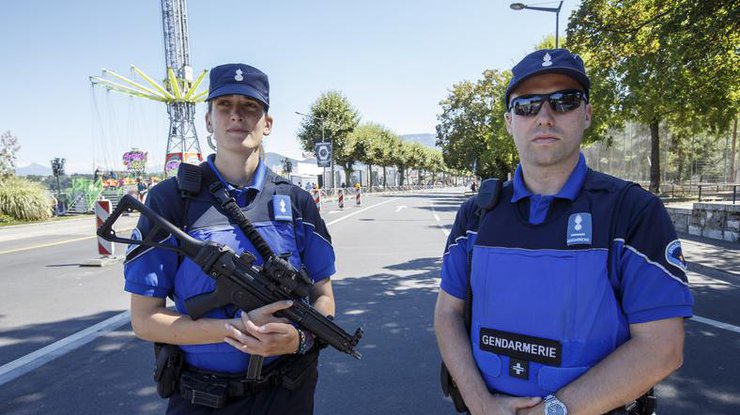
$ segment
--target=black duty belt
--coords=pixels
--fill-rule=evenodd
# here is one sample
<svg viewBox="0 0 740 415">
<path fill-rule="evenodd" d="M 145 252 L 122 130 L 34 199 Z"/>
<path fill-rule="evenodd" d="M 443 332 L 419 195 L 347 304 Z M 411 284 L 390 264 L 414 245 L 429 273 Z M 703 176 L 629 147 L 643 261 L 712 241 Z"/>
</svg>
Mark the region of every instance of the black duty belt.
<svg viewBox="0 0 740 415">
<path fill-rule="evenodd" d="M 265 368 L 265 372 L 260 380 L 250 379 L 243 374 L 233 374 L 208 371 L 190 367 L 184 368 L 180 378 L 179 391 L 182 398 L 188 402 L 213 408 L 223 408 L 228 398 L 237 398 L 249 396 L 261 393 L 273 388 L 282 387 L 293 390 L 302 384 L 315 366 L 318 360 L 319 350 L 315 349 L 304 355 L 294 355 L 282 358 L 272 363 Z"/>
</svg>

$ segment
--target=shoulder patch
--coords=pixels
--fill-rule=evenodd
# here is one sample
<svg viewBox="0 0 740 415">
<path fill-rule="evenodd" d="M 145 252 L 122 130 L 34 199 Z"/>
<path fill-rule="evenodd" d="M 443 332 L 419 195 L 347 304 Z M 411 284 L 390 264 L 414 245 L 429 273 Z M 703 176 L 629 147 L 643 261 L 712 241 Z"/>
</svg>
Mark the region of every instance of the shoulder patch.
<svg viewBox="0 0 740 415">
<path fill-rule="evenodd" d="M 665 252 L 665 258 L 668 263 L 673 265 L 685 271 L 687 270 L 687 265 L 684 257 L 682 251 L 680 240 L 677 239 L 670 242 L 667 246 Z"/>
<path fill-rule="evenodd" d="M 284 195 L 273 195 L 273 203 L 274 221 L 293 221 L 290 196 Z"/>
</svg>

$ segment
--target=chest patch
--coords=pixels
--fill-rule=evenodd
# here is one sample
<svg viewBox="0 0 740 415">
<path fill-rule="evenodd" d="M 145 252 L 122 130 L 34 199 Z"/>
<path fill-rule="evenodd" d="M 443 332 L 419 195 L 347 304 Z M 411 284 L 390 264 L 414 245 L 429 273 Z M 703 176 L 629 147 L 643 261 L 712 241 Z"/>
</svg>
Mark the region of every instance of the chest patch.
<svg viewBox="0 0 740 415">
<path fill-rule="evenodd" d="M 273 195 L 273 212 L 275 221 L 292 221 L 293 219 L 292 215 L 291 202 L 289 195 Z"/>
<path fill-rule="evenodd" d="M 568 246 L 577 245 L 592 245 L 592 219 L 590 213 L 583 212 L 581 213 L 575 213 L 569 216 L 566 240 Z"/>
<path fill-rule="evenodd" d="M 562 358 L 562 346 L 560 342 L 548 339 L 508 332 L 487 328 L 481 328 L 479 341 L 480 349 L 486 351 L 508 356 L 520 360 L 520 366 L 512 369 L 516 371 L 518 376 L 523 376 L 521 361 L 533 361 L 552 366 L 560 366 Z"/>
</svg>

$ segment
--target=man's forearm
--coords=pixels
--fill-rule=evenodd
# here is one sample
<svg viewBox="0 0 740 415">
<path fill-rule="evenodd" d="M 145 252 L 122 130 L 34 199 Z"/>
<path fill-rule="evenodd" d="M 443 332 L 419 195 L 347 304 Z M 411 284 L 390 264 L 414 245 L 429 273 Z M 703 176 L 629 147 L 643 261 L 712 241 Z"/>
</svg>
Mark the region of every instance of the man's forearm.
<svg viewBox="0 0 740 415">
<path fill-rule="evenodd" d="M 442 358 L 455 381 L 466 403 L 478 402 L 482 400 L 480 396 L 490 394 L 478 370 L 472 355 L 468 333 L 465 329 L 462 316 L 450 311 L 439 311 L 435 312 L 435 330 Z"/>
<path fill-rule="evenodd" d="M 557 397 L 567 405 L 569 415 L 592 414 L 602 414 L 636 399 L 681 366 L 683 351 L 683 318 L 646 323 L 640 333 L 633 333 L 633 337 L 583 375 L 557 392 Z M 543 410 L 539 408 L 527 413 L 541 414 Z"/>
</svg>

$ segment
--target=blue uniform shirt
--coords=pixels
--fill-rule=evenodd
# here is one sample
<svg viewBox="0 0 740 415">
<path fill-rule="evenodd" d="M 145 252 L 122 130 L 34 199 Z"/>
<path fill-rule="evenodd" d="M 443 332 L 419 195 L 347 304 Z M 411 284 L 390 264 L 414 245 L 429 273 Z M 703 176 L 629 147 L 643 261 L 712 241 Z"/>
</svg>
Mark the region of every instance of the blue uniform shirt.
<svg viewBox="0 0 740 415">
<path fill-rule="evenodd" d="M 303 265 L 315 283 L 329 277 L 335 272 L 335 258 L 330 236 L 310 195 L 272 172 L 260 161 L 250 184 L 242 188 L 227 183 L 215 167 L 212 156 L 200 168 L 211 169 L 232 195 L 260 234 L 277 255 L 290 253 L 288 260 L 297 270 Z M 187 314 L 184 305 L 185 299 L 214 290 L 216 283 L 187 258 L 183 259 L 173 252 L 157 248 L 148 248 L 132 245 L 129 249 L 124 267 L 125 290 L 134 294 L 159 298 L 172 297 L 178 312 Z M 153 187 L 149 193 L 146 203 L 153 210 L 197 239 L 213 241 L 228 246 L 238 254 L 247 250 L 255 255 L 257 266 L 264 261 L 238 227 L 231 223 L 207 189 L 208 183 L 202 183 L 201 192 L 190 199 L 187 205 L 180 195 L 175 178 L 170 178 Z M 202 345 L 182 345 L 187 363 L 197 368 L 221 372 L 236 373 L 246 372 L 249 356 L 224 343 Z M 210 311 L 205 317 L 232 319 L 237 311 L 229 306 Z M 149 221 L 142 216 L 133 233 L 134 238 L 145 237 L 152 227 Z M 283 202 L 282 211 L 275 217 L 274 199 Z M 266 358 L 266 364 L 276 358 Z M 170 243 L 165 234 L 162 239 Z"/>
<path fill-rule="evenodd" d="M 581 152 L 578 163 L 561 190 L 555 195 L 546 195 L 534 194 L 526 188 L 523 177 L 521 165 L 517 166 L 513 180 L 513 195 L 511 199 L 511 203 L 516 203 L 523 199 L 528 197 L 530 206 L 528 221 L 532 224 L 538 224 L 544 222 L 547 216 L 551 203 L 555 198 L 566 199 L 571 201 L 575 200 L 584 182 L 588 168 L 585 161 L 585 158 Z"/>
<path fill-rule="evenodd" d="M 685 265 L 672 223 L 660 200 L 642 189 L 629 188 L 617 216 L 615 233 L 610 241 L 609 231 L 617 196 L 627 182 L 588 169 L 582 158 L 563 190 L 550 200 L 548 209 L 534 213 L 515 177 L 513 186 L 505 186 L 499 204 L 482 219 L 476 232 L 477 217 L 474 198 L 466 201 L 459 210 L 443 256 L 441 288 L 454 297 L 464 299 L 469 272 L 473 298 L 470 340 L 474 358 L 489 389 L 516 396 L 543 396 L 555 392 L 585 372 L 629 339 L 629 325 L 675 317 L 691 317 L 693 301 L 685 277 Z M 607 264 L 609 246 L 613 251 L 612 264 Z M 469 253 L 473 257 L 469 270 Z"/>
</svg>

